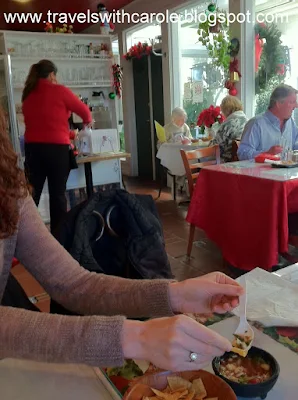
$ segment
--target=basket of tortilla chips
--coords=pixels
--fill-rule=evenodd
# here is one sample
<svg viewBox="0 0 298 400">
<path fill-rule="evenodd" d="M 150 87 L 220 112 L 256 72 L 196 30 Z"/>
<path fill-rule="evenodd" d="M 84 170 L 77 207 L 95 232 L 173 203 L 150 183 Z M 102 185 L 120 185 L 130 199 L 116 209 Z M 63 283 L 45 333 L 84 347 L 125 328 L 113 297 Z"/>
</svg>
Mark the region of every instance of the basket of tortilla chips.
<svg viewBox="0 0 298 400">
<path fill-rule="evenodd" d="M 145 375 L 132 381 L 129 388 L 124 396 L 124 400 L 237 400 L 236 396 L 232 389 L 220 378 L 204 370 L 190 371 L 175 373 L 167 371 Z"/>
</svg>

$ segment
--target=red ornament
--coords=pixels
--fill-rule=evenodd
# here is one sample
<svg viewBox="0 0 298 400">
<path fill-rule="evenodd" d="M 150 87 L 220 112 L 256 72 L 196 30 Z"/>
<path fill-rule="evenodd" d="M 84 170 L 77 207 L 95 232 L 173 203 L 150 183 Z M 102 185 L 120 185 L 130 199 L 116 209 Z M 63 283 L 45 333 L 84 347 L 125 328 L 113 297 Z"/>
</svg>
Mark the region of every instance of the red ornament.
<svg viewBox="0 0 298 400">
<path fill-rule="evenodd" d="M 239 93 L 238 92 L 235 86 L 233 86 L 233 87 L 229 89 L 229 93 L 231 96 L 235 96 Z"/>
<path fill-rule="evenodd" d="M 232 89 L 234 86 L 233 82 L 232 82 L 229 80 L 228 79 L 225 83 L 225 88 L 228 89 Z"/>
<path fill-rule="evenodd" d="M 277 73 L 279 75 L 285 75 L 285 65 L 284 63 L 281 63 L 277 64 L 276 74 Z"/>
</svg>

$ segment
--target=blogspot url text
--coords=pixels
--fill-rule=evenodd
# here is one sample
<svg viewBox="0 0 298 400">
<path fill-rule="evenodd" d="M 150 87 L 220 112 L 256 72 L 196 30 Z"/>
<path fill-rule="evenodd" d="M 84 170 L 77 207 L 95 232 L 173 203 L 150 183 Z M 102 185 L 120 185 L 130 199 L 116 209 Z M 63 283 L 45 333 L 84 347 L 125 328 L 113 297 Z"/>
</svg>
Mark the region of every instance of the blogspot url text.
<svg viewBox="0 0 298 400">
<path fill-rule="evenodd" d="M 131 23 L 135 24 L 140 23 L 175 23 L 179 22 L 196 23 L 203 23 L 208 21 L 210 26 L 220 23 L 225 23 L 229 25 L 236 22 L 241 23 L 288 23 L 288 14 L 264 14 L 260 13 L 253 16 L 249 10 L 244 13 L 240 13 L 220 12 L 207 14 L 195 10 L 178 13 L 167 11 L 163 13 L 129 13 L 122 10 L 114 10 L 109 13 L 103 14 L 92 12 L 88 9 L 85 13 L 59 13 L 48 10 L 47 13 L 3 13 L 3 18 L 6 24 L 18 23 L 23 24 L 23 23 L 38 24 L 42 23 L 59 24 L 73 24 L 77 23 L 82 24 L 93 24 L 102 23 L 107 24 L 111 23 L 116 24 Z"/>
</svg>

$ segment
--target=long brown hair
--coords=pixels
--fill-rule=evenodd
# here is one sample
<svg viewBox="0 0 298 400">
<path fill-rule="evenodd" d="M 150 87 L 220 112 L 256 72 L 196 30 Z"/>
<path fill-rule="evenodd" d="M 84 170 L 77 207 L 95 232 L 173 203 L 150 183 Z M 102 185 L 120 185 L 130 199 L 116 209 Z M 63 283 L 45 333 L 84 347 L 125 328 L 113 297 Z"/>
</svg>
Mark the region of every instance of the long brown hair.
<svg viewBox="0 0 298 400">
<path fill-rule="evenodd" d="M 28 194 L 28 188 L 24 173 L 18 166 L 18 158 L 13 149 L 7 130 L 7 119 L 0 103 L 0 239 L 1 239 L 11 236 L 16 230 L 19 218 L 19 199 L 26 197 Z"/>
<path fill-rule="evenodd" d="M 31 92 L 36 88 L 38 81 L 41 78 L 48 78 L 48 76 L 52 73 L 57 74 L 57 68 L 55 64 L 51 61 L 49 60 L 42 60 L 37 63 L 38 64 L 33 64 L 31 67 L 25 83 L 25 85 L 22 96 L 22 102 L 26 99 Z"/>
</svg>

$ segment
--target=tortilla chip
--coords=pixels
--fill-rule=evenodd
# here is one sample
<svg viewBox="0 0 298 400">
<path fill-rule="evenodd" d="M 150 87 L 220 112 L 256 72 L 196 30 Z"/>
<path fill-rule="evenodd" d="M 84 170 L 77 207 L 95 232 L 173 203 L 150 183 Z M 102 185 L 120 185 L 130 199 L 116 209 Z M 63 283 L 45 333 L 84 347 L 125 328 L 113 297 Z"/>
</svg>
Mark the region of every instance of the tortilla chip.
<svg viewBox="0 0 298 400">
<path fill-rule="evenodd" d="M 154 397 L 143 397 L 143 400 L 158 400 L 158 397 L 156 396 L 152 396 Z"/>
<path fill-rule="evenodd" d="M 158 400 L 158 397 L 155 396 L 151 397 L 143 396 L 143 399 L 141 400 Z"/>
<path fill-rule="evenodd" d="M 183 399 L 186 400 L 193 400 L 193 399 L 195 395 L 195 391 L 193 390 L 189 390 L 189 391 L 188 395 Z"/>
<path fill-rule="evenodd" d="M 171 399 L 168 400 L 178 400 L 183 397 L 187 395 L 188 394 L 188 390 L 187 389 L 185 390 L 173 393 L 171 396 Z"/>
<path fill-rule="evenodd" d="M 160 398 L 168 400 L 171 395 L 172 394 L 165 393 L 153 388 L 150 389 Z"/>
<path fill-rule="evenodd" d="M 178 400 L 188 395 L 188 390 L 186 389 L 181 389 L 183 390 L 168 393 L 164 391 L 162 391 L 162 392 L 156 389 L 152 388 L 151 388 L 153 392 L 157 395 L 157 399 L 172 400 Z M 166 388 L 165 390 L 167 390 Z"/>
<path fill-rule="evenodd" d="M 236 347 L 232 347 L 232 350 L 231 351 L 238 354 L 243 357 L 246 357 L 248 353 L 248 350 L 240 349 Z"/>
<path fill-rule="evenodd" d="M 192 383 L 192 384 L 191 388 L 194 392 L 195 390 L 196 398 L 199 397 L 199 398 L 201 397 L 203 398 L 207 396 L 207 393 L 201 378 L 197 378 L 199 379 L 195 379 Z"/>
<path fill-rule="evenodd" d="M 173 377 L 167 377 L 168 383 L 172 391 L 175 391 L 182 388 L 185 389 L 190 389 L 192 385 L 191 382 L 188 381 L 182 378 L 177 376 L 173 376 Z"/>
<path fill-rule="evenodd" d="M 214 397 L 212 398 L 206 398 L 203 400 L 218 400 L 218 397 Z"/>
<path fill-rule="evenodd" d="M 172 393 L 172 391 L 169 385 L 168 387 L 167 385 L 166 389 L 163 390 L 164 393 Z"/>
</svg>

